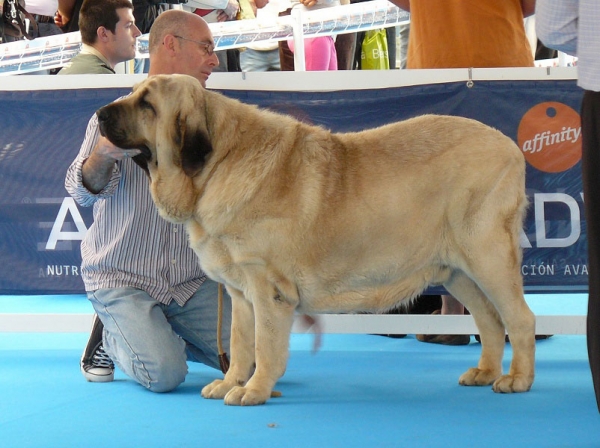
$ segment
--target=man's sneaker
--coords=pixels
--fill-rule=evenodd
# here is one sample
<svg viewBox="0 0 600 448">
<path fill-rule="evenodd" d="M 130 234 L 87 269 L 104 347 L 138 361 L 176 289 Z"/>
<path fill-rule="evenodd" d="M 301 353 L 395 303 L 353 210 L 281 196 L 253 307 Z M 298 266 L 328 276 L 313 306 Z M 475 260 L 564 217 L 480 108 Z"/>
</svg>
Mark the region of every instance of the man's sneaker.
<svg viewBox="0 0 600 448">
<path fill-rule="evenodd" d="M 102 342 L 103 324 L 96 314 L 94 314 L 91 333 L 87 344 L 81 359 L 81 372 L 86 379 L 91 382 L 111 382 L 114 378 L 114 365 L 111 359 L 105 352 L 103 348 Z"/>
</svg>

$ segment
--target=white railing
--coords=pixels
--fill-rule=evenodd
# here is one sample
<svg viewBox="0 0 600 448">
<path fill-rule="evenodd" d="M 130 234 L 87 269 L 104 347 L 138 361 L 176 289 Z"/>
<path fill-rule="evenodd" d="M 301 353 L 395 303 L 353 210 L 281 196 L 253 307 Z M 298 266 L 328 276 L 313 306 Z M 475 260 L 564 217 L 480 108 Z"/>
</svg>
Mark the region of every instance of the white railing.
<svg viewBox="0 0 600 448">
<path fill-rule="evenodd" d="M 334 35 L 395 26 L 409 21 L 409 15 L 386 0 L 376 0 L 366 2 L 311 11 L 300 8 L 293 8 L 292 15 L 269 19 L 244 20 L 209 24 L 218 50 L 223 50 L 242 47 L 253 43 L 294 39 L 296 66 L 298 71 L 304 71 L 304 53 L 303 38 L 327 35 Z M 24 40 L 0 45 L 0 76 L 20 74 L 61 67 L 80 51 L 81 41 L 79 32 L 75 32 L 39 38 L 31 41 Z M 138 58 L 148 58 L 148 34 L 138 38 Z"/>
</svg>

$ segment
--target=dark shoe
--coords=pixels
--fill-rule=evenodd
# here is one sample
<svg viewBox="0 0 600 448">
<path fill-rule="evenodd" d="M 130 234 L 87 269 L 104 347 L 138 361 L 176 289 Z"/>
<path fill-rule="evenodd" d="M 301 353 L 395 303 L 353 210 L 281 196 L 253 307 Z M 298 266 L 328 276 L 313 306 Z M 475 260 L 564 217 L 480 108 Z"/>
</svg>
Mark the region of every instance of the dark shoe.
<svg viewBox="0 0 600 448">
<path fill-rule="evenodd" d="M 438 344 L 455 346 L 460 345 L 468 345 L 471 339 L 469 335 L 460 335 L 456 334 L 444 335 L 429 335 L 417 334 L 416 339 L 421 342 L 432 343 Z M 442 313 L 439 309 L 430 314 L 436 315 Z"/>
<path fill-rule="evenodd" d="M 468 345 L 470 342 L 470 335 L 457 335 L 453 334 L 447 335 L 424 335 L 420 334 L 416 335 L 416 339 L 421 342 L 432 343 L 446 345 L 454 346 L 463 345 Z"/>
<path fill-rule="evenodd" d="M 81 359 L 81 372 L 86 379 L 91 382 L 111 382 L 114 378 L 114 364 L 110 358 L 105 352 L 102 345 L 103 324 L 96 314 L 94 314 L 91 333 L 87 344 Z"/>
<path fill-rule="evenodd" d="M 535 335 L 535 340 L 543 340 L 548 339 L 554 335 Z M 481 343 L 481 339 L 479 334 L 475 334 L 477 335 L 474 335 L 477 342 Z M 505 336 L 505 341 L 508 342 L 510 342 L 508 335 Z"/>
</svg>

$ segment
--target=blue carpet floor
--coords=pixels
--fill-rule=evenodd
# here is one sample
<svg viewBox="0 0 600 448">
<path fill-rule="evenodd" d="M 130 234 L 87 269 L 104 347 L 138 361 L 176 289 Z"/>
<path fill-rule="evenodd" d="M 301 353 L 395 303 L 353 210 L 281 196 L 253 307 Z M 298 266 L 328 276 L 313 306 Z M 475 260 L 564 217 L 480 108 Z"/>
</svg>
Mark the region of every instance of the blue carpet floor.
<svg viewBox="0 0 600 448">
<path fill-rule="evenodd" d="M 476 364 L 481 346 L 473 341 L 469 346 L 449 347 L 420 343 L 410 336 L 400 340 L 370 335 L 324 335 L 324 347 L 315 356 L 311 352 L 311 335 L 292 334 L 288 371 L 275 388 L 284 395 L 263 406 L 244 408 L 223 406 L 222 401 L 202 399 L 199 394 L 200 388 L 221 374 L 202 365 L 192 364 L 186 382 L 171 394 L 149 393 L 117 371 L 114 383 L 98 384 L 84 382 L 79 370 L 79 357 L 87 339 L 87 334 L 56 334 L 0 333 L 0 447 L 332 447 L 600 447 L 600 417 L 596 407 L 588 364 L 585 337 L 559 335 L 537 343 L 536 381 L 530 393 L 506 395 L 494 394 L 489 387 L 471 388 L 458 386 L 457 379 L 463 371 Z M 512 352 L 507 344 L 505 363 L 506 370 Z"/>
</svg>

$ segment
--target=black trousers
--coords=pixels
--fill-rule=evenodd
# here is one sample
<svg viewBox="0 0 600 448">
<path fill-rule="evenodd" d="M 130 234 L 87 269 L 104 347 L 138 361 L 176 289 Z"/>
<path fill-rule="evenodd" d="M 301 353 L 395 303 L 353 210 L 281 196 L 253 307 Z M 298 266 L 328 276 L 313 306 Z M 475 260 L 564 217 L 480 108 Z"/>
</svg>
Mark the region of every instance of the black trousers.
<svg viewBox="0 0 600 448">
<path fill-rule="evenodd" d="M 587 342 L 589 361 L 592 374 L 597 404 L 600 412 L 600 92 L 585 91 L 583 98 L 581 111 L 582 129 L 582 176 L 584 196 L 584 204 L 587 226 L 588 252 L 589 290 L 587 324 Z"/>
</svg>

